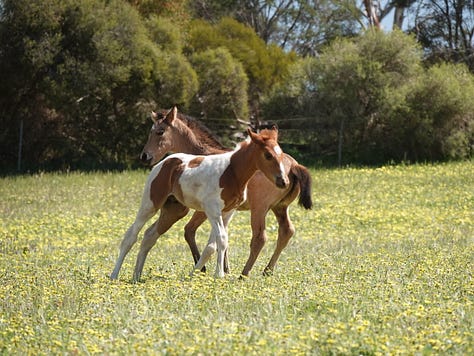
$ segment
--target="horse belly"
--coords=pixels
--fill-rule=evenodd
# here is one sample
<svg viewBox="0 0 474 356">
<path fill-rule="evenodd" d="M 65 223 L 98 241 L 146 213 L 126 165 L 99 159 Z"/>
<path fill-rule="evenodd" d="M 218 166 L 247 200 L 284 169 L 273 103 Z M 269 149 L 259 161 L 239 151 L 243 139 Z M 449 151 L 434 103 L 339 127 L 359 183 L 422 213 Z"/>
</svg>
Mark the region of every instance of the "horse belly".
<svg viewBox="0 0 474 356">
<path fill-rule="evenodd" d="M 213 211 L 221 211 L 224 209 L 224 205 L 219 193 L 210 192 L 205 189 L 198 189 L 197 187 L 195 191 L 189 192 L 183 192 L 183 204 L 190 208 L 200 211 L 207 211 L 211 205 Z"/>
<path fill-rule="evenodd" d="M 210 176 L 206 177 L 201 176 L 196 179 L 189 179 L 189 177 L 183 176 L 179 179 L 180 188 L 181 188 L 183 204 L 190 208 L 200 211 L 205 211 L 209 204 L 218 204 L 221 211 L 223 208 L 223 202 L 220 195 L 222 189 L 218 186 L 218 182 L 215 178 Z"/>
</svg>

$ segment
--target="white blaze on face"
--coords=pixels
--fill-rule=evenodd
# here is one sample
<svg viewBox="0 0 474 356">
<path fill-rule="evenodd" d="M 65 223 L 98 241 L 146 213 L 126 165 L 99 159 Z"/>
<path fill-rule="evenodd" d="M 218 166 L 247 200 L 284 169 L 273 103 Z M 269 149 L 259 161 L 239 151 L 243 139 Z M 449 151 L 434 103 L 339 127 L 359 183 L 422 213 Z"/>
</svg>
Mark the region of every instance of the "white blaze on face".
<svg viewBox="0 0 474 356">
<path fill-rule="evenodd" d="M 281 146 L 276 145 L 274 148 L 275 153 L 279 156 L 282 154 L 283 154 L 283 152 L 280 147 Z"/>
<path fill-rule="evenodd" d="M 274 152 L 279 156 L 280 156 L 284 153 L 283 152 L 279 145 L 275 145 L 273 148 Z M 280 172 L 282 177 L 286 176 L 285 175 L 285 169 L 283 163 L 283 159 L 280 163 Z"/>
</svg>

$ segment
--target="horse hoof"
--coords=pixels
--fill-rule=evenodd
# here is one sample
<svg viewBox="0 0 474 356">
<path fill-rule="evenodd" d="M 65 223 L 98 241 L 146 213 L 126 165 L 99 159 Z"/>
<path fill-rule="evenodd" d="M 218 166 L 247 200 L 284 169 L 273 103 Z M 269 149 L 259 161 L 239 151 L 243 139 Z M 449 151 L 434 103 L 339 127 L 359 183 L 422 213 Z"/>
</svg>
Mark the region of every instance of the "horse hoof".
<svg viewBox="0 0 474 356">
<path fill-rule="evenodd" d="M 272 276 L 273 274 L 273 270 L 268 268 L 267 268 L 263 271 L 263 275 L 266 276 Z"/>
<path fill-rule="evenodd" d="M 203 273 L 202 268 L 201 270 L 193 268 L 193 270 L 189 273 L 189 277 L 193 277 L 194 276 L 196 272 Z"/>
<path fill-rule="evenodd" d="M 222 271 L 223 272 L 216 272 L 215 275 L 216 280 L 217 278 L 221 279 L 225 277 L 226 274 Z"/>
</svg>

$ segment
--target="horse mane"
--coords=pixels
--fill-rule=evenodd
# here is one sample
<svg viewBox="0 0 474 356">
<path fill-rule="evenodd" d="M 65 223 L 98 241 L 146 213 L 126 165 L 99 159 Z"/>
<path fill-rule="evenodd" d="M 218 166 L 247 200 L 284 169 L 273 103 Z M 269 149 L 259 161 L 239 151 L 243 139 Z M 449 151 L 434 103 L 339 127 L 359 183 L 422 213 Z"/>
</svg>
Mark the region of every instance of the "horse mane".
<svg viewBox="0 0 474 356">
<path fill-rule="evenodd" d="M 223 145 L 215 135 L 202 123 L 197 119 L 191 116 L 178 112 L 177 118 L 187 126 L 193 133 L 199 141 L 200 144 L 214 150 L 229 151 L 229 148 Z M 160 109 L 158 112 L 160 114 L 165 115 L 169 110 L 164 109 Z"/>
</svg>

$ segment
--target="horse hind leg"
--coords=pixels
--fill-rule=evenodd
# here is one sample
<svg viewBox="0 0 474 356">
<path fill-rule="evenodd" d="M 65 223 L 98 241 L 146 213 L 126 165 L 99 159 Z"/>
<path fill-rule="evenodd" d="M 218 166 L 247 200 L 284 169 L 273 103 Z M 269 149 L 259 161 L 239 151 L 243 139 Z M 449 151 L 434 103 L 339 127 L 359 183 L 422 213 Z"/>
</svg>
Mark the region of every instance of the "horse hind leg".
<svg viewBox="0 0 474 356">
<path fill-rule="evenodd" d="M 294 225 L 292 223 L 288 214 L 288 206 L 284 206 L 282 207 L 277 207 L 272 209 L 277 219 L 279 225 L 278 238 L 276 247 L 274 252 L 268 264 L 263 271 L 264 275 L 271 275 L 282 251 L 288 244 L 290 238 L 294 235 L 295 231 Z"/>
<path fill-rule="evenodd" d="M 185 225 L 184 231 L 185 239 L 191 251 L 195 265 L 198 262 L 201 256 L 199 250 L 197 246 L 195 237 L 197 230 L 207 218 L 206 214 L 203 212 L 196 211 L 191 218 L 189 222 Z M 202 265 L 201 272 L 205 272 L 206 270 L 205 266 Z"/>
<path fill-rule="evenodd" d="M 110 278 L 114 280 L 117 279 L 124 260 L 126 256 L 134 244 L 136 243 L 138 234 L 143 227 L 146 222 L 156 213 L 156 209 L 152 206 L 142 206 L 139 211 L 133 224 L 129 228 L 125 234 L 121 242 L 119 255 L 116 262 L 114 269 L 110 276 Z"/>
<path fill-rule="evenodd" d="M 188 213 L 189 209 L 174 199 L 174 197 L 170 197 L 162 208 L 161 207 L 160 215 L 157 221 L 147 229 L 144 235 L 137 258 L 133 277 L 133 281 L 138 282 L 141 276 L 146 258 L 149 252 L 156 242 L 159 236 L 163 235 L 175 223 L 182 218 Z"/>
</svg>

